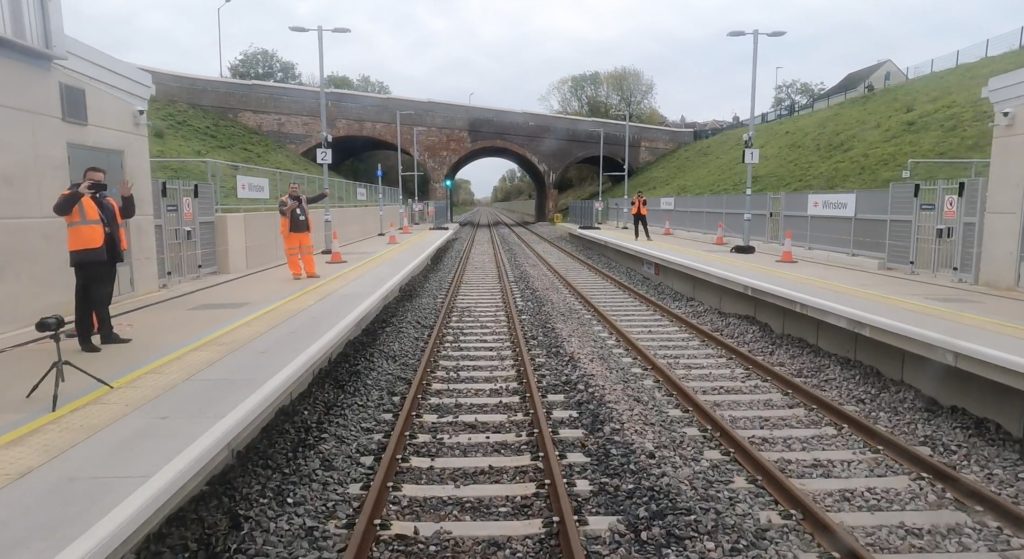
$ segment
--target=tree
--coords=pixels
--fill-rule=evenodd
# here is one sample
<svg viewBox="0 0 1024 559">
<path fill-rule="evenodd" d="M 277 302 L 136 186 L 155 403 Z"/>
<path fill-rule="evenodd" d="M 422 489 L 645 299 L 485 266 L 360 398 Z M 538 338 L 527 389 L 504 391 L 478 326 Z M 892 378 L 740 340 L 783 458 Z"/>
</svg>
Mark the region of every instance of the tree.
<svg viewBox="0 0 1024 559">
<path fill-rule="evenodd" d="M 605 71 L 589 71 L 564 77 L 552 83 L 540 99 L 547 109 L 558 114 L 624 120 L 624 116 L 614 113 L 629 111 L 632 121 L 651 124 L 662 124 L 666 119 L 658 110 L 656 103 L 656 86 L 653 80 L 637 67 L 621 66 Z"/>
<path fill-rule="evenodd" d="M 792 80 L 785 80 L 775 87 L 775 93 L 772 104 L 772 109 L 786 109 L 791 111 L 804 106 L 811 102 L 821 94 L 826 88 L 825 84 L 820 82 L 816 83 L 794 79 Z"/>
<path fill-rule="evenodd" d="M 498 183 L 492 188 L 491 202 L 500 202 L 529 199 L 535 188 L 533 181 L 529 177 L 522 169 L 517 167 L 509 169 L 499 178 Z"/>
<path fill-rule="evenodd" d="M 361 74 L 354 79 L 347 75 L 333 72 L 325 77 L 326 87 L 331 89 L 388 95 L 392 93 L 390 87 L 383 81 L 374 79 L 370 76 L 365 74 Z M 312 77 L 306 82 L 312 86 L 318 86 L 319 84 L 316 77 Z"/>
<path fill-rule="evenodd" d="M 475 197 L 471 187 L 471 181 L 466 179 L 456 178 L 454 187 L 451 194 L 453 206 L 462 207 L 466 207 L 475 205 Z"/>
<path fill-rule="evenodd" d="M 247 49 L 243 50 L 237 58 L 228 63 L 229 76 L 236 79 L 291 84 L 301 84 L 301 77 L 296 63 L 284 58 L 275 50 L 250 45 Z"/>
</svg>

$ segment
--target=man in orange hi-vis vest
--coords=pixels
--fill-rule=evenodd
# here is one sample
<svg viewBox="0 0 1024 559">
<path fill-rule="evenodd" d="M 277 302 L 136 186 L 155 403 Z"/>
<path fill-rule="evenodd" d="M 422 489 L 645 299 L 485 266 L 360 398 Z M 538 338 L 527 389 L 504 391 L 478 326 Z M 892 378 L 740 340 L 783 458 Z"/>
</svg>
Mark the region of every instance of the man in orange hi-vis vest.
<svg viewBox="0 0 1024 559">
<path fill-rule="evenodd" d="M 639 225 L 642 224 L 644 232 L 648 241 L 652 240 L 649 233 L 647 220 L 648 208 L 647 200 L 642 193 L 638 191 L 631 203 L 631 213 L 633 216 L 635 240 L 639 240 Z"/>
<path fill-rule="evenodd" d="M 290 182 L 288 194 L 279 200 L 280 226 L 280 231 L 283 238 L 288 265 L 294 280 L 302 279 L 303 268 L 307 278 L 320 278 L 317 273 L 313 256 L 313 250 L 308 205 L 324 200 L 328 195 L 326 191 L 309 197 L 300 194 L 300 184 Z"/>
<path fill-rule="evenodd" d="M 120 185 L 121 204 L 107 193 L 106 171 L 98 167 L 89 167 L 84 171 L 82 182 L 72 184 L 58 199 L 53 208 L 55 214 L 64 218 L 67 225 L 67 246 L 71 265 L 75 271 L 75 331 L 82 351 L 93 353 L 102 350 L 92 342 L 91 336 L 98 331 L 103 345 L 129 343 L 130 339 L 121 337 L 113 331 L 109 309 L 113 296 L 117 264 L 124 261 L 124 253 L 128 248 L 124 221 L 135 216 L 135 206 L 132 182 L 124 181 Z"/>
</svg>

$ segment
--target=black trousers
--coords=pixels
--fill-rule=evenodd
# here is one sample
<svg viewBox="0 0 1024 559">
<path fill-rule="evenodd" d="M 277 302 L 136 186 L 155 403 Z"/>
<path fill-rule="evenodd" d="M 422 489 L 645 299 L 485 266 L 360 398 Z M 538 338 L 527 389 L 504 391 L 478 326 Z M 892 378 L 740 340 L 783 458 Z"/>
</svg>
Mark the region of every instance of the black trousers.
<svg viewBox="0 0 1024 559">
<path fill-rule="evenodd" d="M 116 275 L 116 263 L 108 262 L 101 262 L 78 265 L 74 267 L 76 280 L 75 295 L 75 326 L 79 343 L 88 343 L 94 332 L 93 316 L 95 315 L 99 333 L 102 338 L 109 338 L 113 332 L 109 308 L 112 300 Z"/>
<path fill-rule="evenodd" d="M 639 238 L 639 225 L 642 224 L 645 235 L 650 240 L 650 234 L 649 234 L 647 218 L 645 215 L 636 214 L 633 217 L 635 238 Z"/>
</svg>

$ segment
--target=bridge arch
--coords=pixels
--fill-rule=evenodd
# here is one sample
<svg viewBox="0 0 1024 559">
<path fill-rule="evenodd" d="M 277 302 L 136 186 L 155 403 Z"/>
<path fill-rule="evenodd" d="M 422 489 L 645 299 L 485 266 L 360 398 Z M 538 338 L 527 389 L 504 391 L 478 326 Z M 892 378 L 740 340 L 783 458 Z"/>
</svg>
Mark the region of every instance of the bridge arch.
<svg viewBox="0 0 1024 559">
<path fill-rule="evenodd" d="M 601 167 L 601 160 L 602 158 L 600 153 L 584 153 L 578 155 L 560 169 L 556 175 L 552 187 L 559 192 L 565 189 L 566 181 L 572 171 L 580 166 L 592 167 L 593 177 L 596 179 Z M 605 153 L 603 159 L 603 173 L 621 173 L 625 169 L 624 160 Z M 623 180 L 622 174 L 617 176 L 608 177 L 614 185 Z"/>
<path fill-rule="evenodd" d="M 471 163 L 486 158 L 497 158 L 506 160 L 516 165 L 524 171 L 534 184 L 535 218 L 539 221 L 546 221 L 550 212 L 550 207 L 553 203 L 553 197 L 550 191 L 551 185 L 550 172 L 544 164 L 540 162 L 531 154 L 518 145 L 500 140 L 489 140 L 472 143 L 464 153 L 449 165 L 444 177 L 454 177 L 465 167 Z"/>
<path fill-rule="evenodd" d="M 393 140 L 368 135 L 351 134 L 334 136 L 330 146 L 333 154 L 333 161 L 329 168 L 351 180 L 371 183 L 375 183 L 375 164 L 380 161 L 384 170 L 383 185 L 397 187 L 397 145 Z M 433 175 L 421 154 L 418 163 L 418 171 L 422 173 L 417 182 L 410 176 L 403 177 L 403 197 L 412 198 L 413 183 L 418 184 L 421 199 L 425 197 Z M 403 144 L 401 152 L 403 172 L 410 173 L 414 168 L 412 149 Z M 315 144 L 299 152 L 305 158 L 315 162 L 315 151 L 321 145 Z M 378 154 L 368 161 L 359 161 L 361 157 L 370 154 Z M 350 167 L 344 173 L 342 167 L 355 160 L 355 165 Z M 351 177 L 353 172 L 358 173 Z"/>
</svg>

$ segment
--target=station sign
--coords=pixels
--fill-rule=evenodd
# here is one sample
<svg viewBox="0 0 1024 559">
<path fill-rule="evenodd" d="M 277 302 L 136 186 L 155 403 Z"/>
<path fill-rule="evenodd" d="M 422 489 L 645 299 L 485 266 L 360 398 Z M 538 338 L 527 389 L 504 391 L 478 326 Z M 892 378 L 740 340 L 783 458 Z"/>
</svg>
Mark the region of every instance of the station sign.
<svg viewBox="0 0 1024 559">
<path fill-rule="evenodd" d="M 674 205 L 675 197 L 668 197 L 666 198 L 660 198 L 660 209 L 665 210 L 674 210 Z"/>
<path fill-rule="evenodd" d="M 808 195 L 807 215 L 846 217 L 854 217 L 856 214 L 856 194 L 848 193 L 846 194 L 812 194 Z"/>
<path fill-rule="evenodd" d="M 269 199 L 270 195 L 269 178 L 236 175 L 236 194 L 238 198 L 246 198 Z"/>
</svg>

